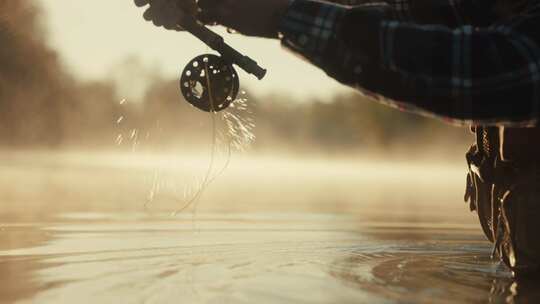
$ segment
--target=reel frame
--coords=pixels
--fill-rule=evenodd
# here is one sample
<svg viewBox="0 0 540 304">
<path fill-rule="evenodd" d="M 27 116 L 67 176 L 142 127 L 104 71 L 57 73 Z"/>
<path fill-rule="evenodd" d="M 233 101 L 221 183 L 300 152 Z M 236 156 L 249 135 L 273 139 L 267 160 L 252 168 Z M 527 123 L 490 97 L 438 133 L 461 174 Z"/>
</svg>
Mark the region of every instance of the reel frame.
<svg viewBox="0 0 540 304">
<path fill-rule="evenodd" d="M 239 77 L 234 67 L 221 57 L 213 54 L 203 54 L 192 59 L 186 66 L 182 72 L 180 79 L 180 86 L 181 92 L 188 103 L 201 110 L 207 112 L 217 112 L 227 109 L 236 98 L 238 94 L 240 85 L 239 82 Z"/>
<path fill-rule="evenodd" d="M 262 80 L 265 76 L 267 71 L 259 65 L 251 58 L 242 54 L 227 44 L 222 37 L 197 21 L 194 17 L 185 16 L 178 24 L 213 50 L 217 51 L 220 56 L 208 54 L 198 56 L 192 60 L 188 64 L 184 69 L 180 78 L 180 86 L 182 94 L 187 101 L 194 106 L 206 112 L 218 112 L 227 108 L 236 99 L 239 88 L 239 78 L 237 73 L 233 66 L 236 65 L 247 73 L 254 75 L 257 79 Z"/>
</svg>

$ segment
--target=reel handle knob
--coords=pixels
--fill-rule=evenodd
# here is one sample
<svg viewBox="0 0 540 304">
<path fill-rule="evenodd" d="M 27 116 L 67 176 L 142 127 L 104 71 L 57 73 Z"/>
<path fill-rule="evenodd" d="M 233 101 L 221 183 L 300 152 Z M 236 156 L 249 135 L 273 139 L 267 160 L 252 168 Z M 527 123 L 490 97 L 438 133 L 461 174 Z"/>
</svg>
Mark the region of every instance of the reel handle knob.
<svg viewBox="0 0 540 304">
<path fill-rule="evenodd" d="M 232 49 L 231 52 L 236 52 L 235 58 L 238 60 L 232 61 L 250 75 L 251 74 L 258 78 L 260 80 L 261 80 L 266 76 L 267 70 L 259 66 L 258 63 L 249 57 L 248 56 L 244 56 L 237 52 L 236 50 Z M 227 46 L 229 45 L 224 45 Z"/>
</svg>

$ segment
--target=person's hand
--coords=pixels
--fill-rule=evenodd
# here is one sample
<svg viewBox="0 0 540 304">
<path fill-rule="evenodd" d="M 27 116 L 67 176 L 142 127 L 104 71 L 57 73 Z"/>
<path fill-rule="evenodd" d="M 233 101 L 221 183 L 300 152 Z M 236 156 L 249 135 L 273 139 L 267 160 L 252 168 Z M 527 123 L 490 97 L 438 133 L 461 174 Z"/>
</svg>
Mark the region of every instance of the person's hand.
<svg viewBox="0 0 540 304">
<path fill-rule="evenodd" d="M 289 4 L 289 0 L 199 0 L 198 4 L 200 8 L 198 19 L 202 22 L 208 24 L 217 23 L 249 36 L 255 36 L 271 38 L 276 38 L 278 35 L 278 29 L 279 23 Z"/>
<path fill-rule="evenodd" d="M 148 21 L 152 21 L 155 26 L 162 26 L 167 29 L 176 30 L 182 30 L 181 23 L 182 25 L 182 19 L 188 16 L 195 16 L 198 10 L 197 5 L 195 0 L 135 0 L 135 4 L 139 7 L 148 6 L 143 15 L 144 19 Z"/>
</svg>

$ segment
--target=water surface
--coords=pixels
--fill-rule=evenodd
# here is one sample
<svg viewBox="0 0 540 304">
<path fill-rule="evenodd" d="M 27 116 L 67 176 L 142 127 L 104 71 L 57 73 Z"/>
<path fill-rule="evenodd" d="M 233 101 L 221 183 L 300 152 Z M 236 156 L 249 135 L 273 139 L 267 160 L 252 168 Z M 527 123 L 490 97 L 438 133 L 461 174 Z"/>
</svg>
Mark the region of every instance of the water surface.
<svg viewBox="0 0 540 304">
<path fill-rule="evenodd" d="M 199 168 L 192 162 L 190 168 L 162 160 L 133 161 L 103 156 L 81 160 L 72 156 L 52 159 L 45 156 L 27 167 L 25 158 L 9 156 L 11 161 L 0 176 L 5 182 L 0 190 L 5 208 L 0 214 L 0 302 L 7 303 L 351 303 L 486 303 L 536 302 L 540 297 L 533 282 L 513 282 L 508 271 L 496 261 L 490 259 L 491 246 L 483 237 L 475 218 L 459 200 L 463 178 L 461 168 L 454 165 L 433 164 L 419 169 L 418 164 L 398 163 L 347 162 L 238 160 L 205 194 L 195 208 L 171 217 L 171 212 L 178 203 L 175 182 L 189 179 Z M 148 192 L 155 184 L 155 169 L 159 167 L 160 193 L 151 202 L 147 201 Z"/>
</svg>

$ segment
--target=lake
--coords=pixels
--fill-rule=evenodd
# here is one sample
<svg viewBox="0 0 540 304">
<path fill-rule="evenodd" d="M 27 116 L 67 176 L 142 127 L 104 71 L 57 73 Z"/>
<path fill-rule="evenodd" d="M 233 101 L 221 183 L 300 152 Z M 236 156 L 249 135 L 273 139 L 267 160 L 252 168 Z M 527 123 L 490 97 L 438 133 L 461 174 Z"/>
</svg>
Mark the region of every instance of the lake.
<svg viewBox="0 0 540 304">
<path fill-rule="evenodd" d="M 199 192 L 209 161 L 206 155 L 173 156 L 144 154 L 20 152 L 1 152 L 0 195 L 0 303 L 465 303 L 495 303 L 538 302 L 540 295 L 533 282 L 513 282 L 508 270 L 490 257 L 492 246 L 485 240 L 476 217 L 462 200 L 466 165 L 447 161 L 426 161 L 258 157 L 233 157 L 225 170 L 217 175 L 227 161 L 225 156 L 215 160 L 214 180 L 193 203 L 184 209 L 186 203 Z"/>
</svg>

